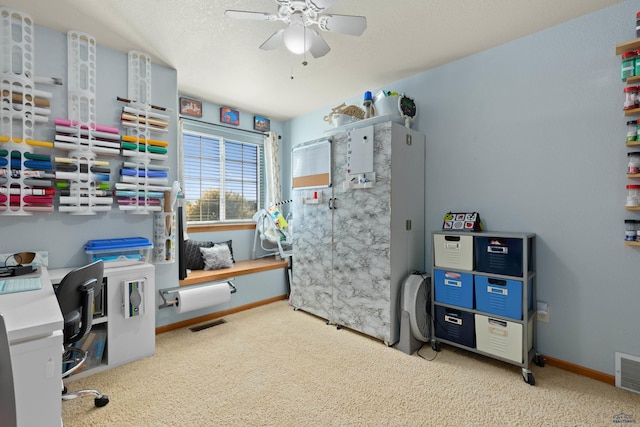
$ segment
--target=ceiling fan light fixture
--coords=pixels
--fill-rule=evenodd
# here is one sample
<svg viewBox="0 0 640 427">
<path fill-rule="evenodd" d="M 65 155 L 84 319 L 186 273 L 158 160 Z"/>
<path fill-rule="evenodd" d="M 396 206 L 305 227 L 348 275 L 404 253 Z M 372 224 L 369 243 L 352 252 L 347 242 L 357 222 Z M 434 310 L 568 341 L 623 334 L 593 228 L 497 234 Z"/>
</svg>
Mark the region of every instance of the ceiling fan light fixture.
<svg viewBox="0 0 640 427">
<path fill-rule="evenodd" d="M 313 34 L 310 29 L 302 25 L 292 25 L 283 32 L 283 41 L 288 50 L 293 53 L 299 55 L 303 54 L 311 48 L 313 40 Z"/>
</svg>

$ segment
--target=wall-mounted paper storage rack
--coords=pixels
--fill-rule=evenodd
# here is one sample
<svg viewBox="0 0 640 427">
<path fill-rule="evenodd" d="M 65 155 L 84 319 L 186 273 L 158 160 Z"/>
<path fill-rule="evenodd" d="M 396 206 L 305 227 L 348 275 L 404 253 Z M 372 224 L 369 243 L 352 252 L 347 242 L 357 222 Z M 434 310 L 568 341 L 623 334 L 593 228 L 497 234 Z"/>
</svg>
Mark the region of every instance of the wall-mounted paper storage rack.
<svg viewBox="0 0 640 427">
<path fill-rule="evenodd" d="M 34 62 L 34 23 L 30 16 L 19 11 L 4 7 L 0 9 L 0 47 L 1 51 L 0 90 L 0 215 L 30 215 L 34 212 L 53 212 L 53 185 L 55 177 L 50 154 L 36 154 L 33 148 L 49 149 L 53 147 L 53 143 L 36 140 L 34 131 L 36 124 L 48 123 L 49 118 L 51 93 L 35 89 Z M 48 79 L 38 79 L 38 82 L 46 83 Z"/>
<path fill-rule="evenodd" d="M 68 91 L 68 119 L 55 119 L 55 128 L 56 132 L 54 148 L 68 152 L 66 157 L 56 157 L 56 175 L 59 194 L 59 211 L 79 215 L 92 215 L 110 210 L 113 203 L 110 190 L 110 170 L 108 161 L 98 159 L 98 155 L 105 156 L 119 156 L 119 128 L 97 125 L 96 120 L 96 39 L 88 34 L 72 30 L 67 33 Z"/>
<path fill-rule="evenodd" d="M 150 97 L 151 89 L 151 62 L 148 55 L 137 51 L 130 51 L 128 55 L 128 99 L 117 98 L 126 103 L 121 112 L 121 125 L 126 129 L 127 135 L 122 135 L 121 148 L 121 155 L 127 159 L 120 170 L 120 182 L 116 184 L 116 196 L 119 208 L 130 213 L 143 214 L 162 211 L 163 192 L 171 189 L 168 185 L 168 168 L 153 164 L 152 161 L 167 161 L 167 142 L 152 138 L 153 133 L 168 133 L 169 116 L 160 112 L 160 107 L 152 106 Z"/>
</svg>

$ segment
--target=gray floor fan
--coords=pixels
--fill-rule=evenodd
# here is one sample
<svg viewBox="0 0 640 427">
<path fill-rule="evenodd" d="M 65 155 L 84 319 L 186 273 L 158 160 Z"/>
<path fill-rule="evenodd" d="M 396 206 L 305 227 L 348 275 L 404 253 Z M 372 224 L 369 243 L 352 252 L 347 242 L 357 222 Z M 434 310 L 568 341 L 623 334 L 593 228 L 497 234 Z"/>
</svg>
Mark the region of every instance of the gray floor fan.
<svg viewBox="0 0 640 427">
<path fill-rule="evenodd" d="M 421 348 L 424 343 L 430 341 L 431 329 L 430 306 L 430 278 L 425 273 L 413 272 L 405 280 L 402 285 L 401 294 L 401 309 L 400 338 L 397 347 L 400 350 L 408 354 L 412 354 L 416 351 Z"/>
</svg>

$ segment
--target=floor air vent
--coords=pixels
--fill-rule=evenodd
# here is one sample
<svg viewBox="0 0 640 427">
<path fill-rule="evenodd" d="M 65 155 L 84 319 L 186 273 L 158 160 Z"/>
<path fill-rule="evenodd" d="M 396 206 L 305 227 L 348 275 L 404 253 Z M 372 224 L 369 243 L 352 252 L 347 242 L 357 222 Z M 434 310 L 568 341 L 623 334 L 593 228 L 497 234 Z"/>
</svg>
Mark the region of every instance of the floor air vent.
<svg viewBox="0 0 640 427">
<path fill-rule="evenodd" d="M 211 327 L 218 326 L 218 325 L 226 323 L 227 322 L 223 319 L 219 319 L 211 322 L 206 323 L 192 327 L 188 328 L 193 332 L 197 332 Z"/>
<path fill-rule="evenodd" d="M 620 388 L 637 393 L 640 393 L 640 357 L 625 354 L 617 352 L 615 354 L 615 385 Z"/>
</svg>

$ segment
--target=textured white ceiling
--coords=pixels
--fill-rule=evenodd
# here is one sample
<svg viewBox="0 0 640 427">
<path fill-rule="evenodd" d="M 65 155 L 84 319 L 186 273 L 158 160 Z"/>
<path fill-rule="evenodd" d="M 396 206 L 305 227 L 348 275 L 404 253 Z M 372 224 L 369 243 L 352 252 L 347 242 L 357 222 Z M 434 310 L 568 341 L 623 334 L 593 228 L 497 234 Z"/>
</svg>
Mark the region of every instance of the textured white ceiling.
<svg viewBox="0 0 640 427">
<path fill-rule="evenodd" d="M 273 32 L 285 25 L 280 22 L 234 20 L 223 15 L 229 9 L 276 13 L 277 5 L 272 0 L 1 0 L 0 4 L 28 13 L 36 24 L 66 33 L 71 29 L 91 34 L 101 45 L 124 52 L 139 50 L 152 56 L 155 62 L 177 69 L 179 93 L 278 120 L 283 120 L 338 103 L 368 90 L 372 90 L 412 75 L 624 1 L 613 0 L 338 0 L 326 13 L 367 16 L 368 28 L 361 37 L 322 32 L 332 51 L 322 58 L 307 57 L 308 66 L 301 65 L 303 57 L 293 55 L 283 48 L 273 51 L 263 51 L 258 48 Z"/>
</svg>

